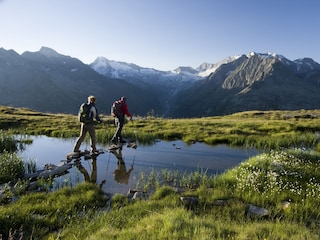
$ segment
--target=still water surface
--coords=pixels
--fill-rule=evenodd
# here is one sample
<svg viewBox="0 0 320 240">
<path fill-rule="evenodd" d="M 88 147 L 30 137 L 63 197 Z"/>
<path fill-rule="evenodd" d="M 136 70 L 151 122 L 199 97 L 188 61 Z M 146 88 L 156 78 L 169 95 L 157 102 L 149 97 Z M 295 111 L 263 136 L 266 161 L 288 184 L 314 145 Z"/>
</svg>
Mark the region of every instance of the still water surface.
<svg viewBox="0 0 320 240">
<path fill-rule="evenodd" d="M 100 185 L 105 192 L 113 194 L 116 193 L 127 193 L 129 189 L 136 188 L 142 171 L 146 175 L 153 171 L 161 173 L 162 169 L 166 169 L 170 171 L 193 172 L 200 169 L 207 171 L 207 174 L 218 174 L 237 165 L 248 158 L 257 154 L 257 151 L 237 148 L 230 148 L 226 145 L 210 146 L 205 144 L 199 143 L 188 145 L 181 141 L 157 141 L 152 145 L 146 146 L 140 145 L 135 149 L 123 146 L 122 151 L 118 150 L 114 152 L 107 151 L 108 146 L 98 145 L 97 148 L 101 149 L 105 149 L 105 153 L 98 156 L 96 160 L 86 160 L 82 157 L 78 164 L 72 161 L 73 166 L 69 171 L 69 173 L 56 179 L 57 184 L 67 183 L 75 183 L 90 180 Z M 43 136 L 32 136 L 33 142 L 31 145 L 27 145 L 25 150 L 21 154 L 24 160 L 30 159 L 36 161 L 38 169 L 43 169 L 44 165 L 48 163 L 58 165 L 62 162 L 66 161 L 66 155 L 72 151 L 76 139 L 62 139 Z M 90 149 L 89 143 L 84 142 L 81 147 L 81 150 Z"/>
</svg>

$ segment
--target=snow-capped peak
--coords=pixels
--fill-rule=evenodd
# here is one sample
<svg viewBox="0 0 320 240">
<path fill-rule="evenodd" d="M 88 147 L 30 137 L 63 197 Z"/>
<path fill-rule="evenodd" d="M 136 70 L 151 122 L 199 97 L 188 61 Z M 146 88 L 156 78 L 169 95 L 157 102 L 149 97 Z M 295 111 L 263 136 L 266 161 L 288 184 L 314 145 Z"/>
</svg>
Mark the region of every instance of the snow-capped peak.
<svg viewBox="0 0 320 240">
<path fill-rule="evenodd" d="M 261 53 L 251 52 L 247 54 L 248 59 L 249 58 L 256 55 L 261 57 L 268 58 L 275 58 L 280 59 L 284 58 L 283 56 L 276 53 Z"/>
<path fill-rule="evenodd" d="M 184 73 L 189 74 L 196 74 L 199 72 L 191 67 L 187 67 L 181 66 L 172 71 L 173 73 L 180 74 Z"/>
<path fill-rule="evenodd" d="M 214 64 L 205 62 L 195 69 L 191 67 L 181 66 L 171 71 L 162 71 L 151 68 L 144 68 L 131 63 L 109 60 L 104 57 L 98 57 L 90 66 L 96 71 L 105 76 L 129 81 L 133 83 L 154 83 L 162 85 L 168 85 L 172 86 L 178 84 L 182 84 L 199 80 L 207 77 L 218 69 L 221 65 L 230 63 L 242 57 L 250 58 L 256 56 L 261 58 L 276 59 L 282 62 L 295 71 L 299 72 L 303 72 L 310 69 L 319 69 L 320 65 L 316 63 L 311 59 L 299 59 L 292 62 L 283 56 L 275 53 L 261 53 L 251 52 L 246 55 L 236 55 L 228 57 Z"/>
<path fill-rule="evenodd" d="M 109 60 L 107 58 L 100 56 L 98 57 L 97 57 L 93 64 L 98 67 L 102 66 L 106 66 L 108 64 Z"/>
<path fill-rule="evenodd" d="M 108 58 L 102 57 L 98 57 L 94 62 L 92 65 L 94 69 L 104 67 L 115 69 L 130 70 L 132 70 L 132 66 L 129 64 L 128 63 L 111 60 L 106 59 Z"/>
<path fill-rule="evenodd" d="M 210 64 L 205 62 L 206 63 L 201 64 L 197 69 L 199 71 L 198 75 L 202 77 L 206 77 L 210 75 L 210 74 L 215 72 L 222 64 L 225 64 L 236 60 L 242 56 L 240 55 L 235 55 L 224 59 L 223 60 L 218 62 L 214 64 Z"/>
<path fill-rule="evenodd" d="M 246 56 L 249 58 L 253 56 L 257 55 L 263 58 L 274 58 L 280 61 L 285 64 L 293 70 L 297 72 L 301 73 L 317 69 L 320 69 L 320 65 L 310 58 L 306 58 L 300 59 L 302 58 L 292 61 L 281 55 L 274 53 L 259 53 L 251 52 Z"/>
</svg>

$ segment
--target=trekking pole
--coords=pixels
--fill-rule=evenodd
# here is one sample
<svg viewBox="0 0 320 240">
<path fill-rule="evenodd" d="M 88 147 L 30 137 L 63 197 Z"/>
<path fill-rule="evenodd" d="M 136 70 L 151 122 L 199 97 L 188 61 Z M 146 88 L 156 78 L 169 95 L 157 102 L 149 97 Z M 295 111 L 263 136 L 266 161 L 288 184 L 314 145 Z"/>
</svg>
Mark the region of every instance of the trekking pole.
<svg viewBox="0 0 320 240">
<path fill-rule="evenodd" d="M 137 133 L 135 123 L 133 123 L 132 116 L 130 121 L 132 122 L 134 135 L 135 135 L 135 143 L 137 143 Z"/>
<path fill-rule="evenodd" d="M 105 181 L 106 181 L 108 170 L 110 160 L 111 156 L 111 152 L 109 152 L 109 155 L 106 168 L 105 179 L 104 177 Z"/>
<path fill-rule="evenodd" d="M 134 128 L 135 140 L 136 144 L 138 144 L 137 131 L 136 125 L 134 123 Z"/>
<path fill-rule="evenodd" d="M 138 142 L 137 135 L 137 131 L 136 126 L 133 122 L 134 126 L 135 143 L 136 145 L 137 146 Z M 135 146 L 134 150 L 134 154 L 133 159 L 132 166 L 133 168 L 134 164 L 136 156 L 136 151 L 137 147 L 136 147 Z"/>
</svg>

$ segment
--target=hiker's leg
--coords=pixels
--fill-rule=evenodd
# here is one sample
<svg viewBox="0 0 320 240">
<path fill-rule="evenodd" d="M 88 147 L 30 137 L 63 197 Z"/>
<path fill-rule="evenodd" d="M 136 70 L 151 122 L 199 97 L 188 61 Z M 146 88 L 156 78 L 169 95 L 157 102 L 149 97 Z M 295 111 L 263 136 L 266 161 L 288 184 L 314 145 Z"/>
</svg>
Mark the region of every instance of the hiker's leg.
<svg viewBox="0 0 320 240">
<path fill-rule="evenodd" d="M 88 125 L 88 130 L 90 137 L 90 141 L 91 151 L 95 151 L 96 149 L 96 141 L 95 128 L 93 124 L 92 125 Z"/>
<path fill-rule="evenodd" d="M 117 128 L 111 140 L 111 142 L 116 143 L 117 142 L 116 138 L 117 140 L 116 135 L 117 137 L 118 127 L 118 119 L 116 116 L 114 119 L 116 128 Z"/>
<path fill-rule="evenodd" d="M 124 124 L 124 117 L 120 117 L 119 120 L 119 127 L 118 125 L 119 131 L 118 130 L 117 140 L 121 143 L 123 141 L 122 136 L 122 131 Z"/>
<path fill-rule="evenodd" d="M 111 141 L 114 143 L 117 143 L 119 138 L 120 136 L 121 138 L 121 133 L 123 125 L 123 121 L 121 124 L 121 118 L 116 117 L 115 120 L 115 124 L 117 128 L 115 133 L 114 136 L 113 136 Z"/>
<path fill-rule="evenodd" d="M 74 152 L 79 151 L 81 144 L 84 140 L 87 132 L 87 126 L 85 124 L 81 124 L 81 127 L 80 134 L 74 146 L 73 152 L 74 150 Z"/>
</svg>

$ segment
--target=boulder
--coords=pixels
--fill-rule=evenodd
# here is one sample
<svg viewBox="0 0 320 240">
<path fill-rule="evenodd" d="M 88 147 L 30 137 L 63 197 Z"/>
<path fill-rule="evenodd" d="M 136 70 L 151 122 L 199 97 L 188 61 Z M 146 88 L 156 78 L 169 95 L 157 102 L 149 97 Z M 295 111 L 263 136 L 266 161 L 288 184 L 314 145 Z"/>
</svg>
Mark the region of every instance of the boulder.
<svg viewBox="0 0 320 240">
<path fill-rule="evenodd" d="M 269 213 L 267 209 L 249 204 L 248 207 L 247 212 L 247 216 L 256 217 L 264 217 L 268 215 Z"/>
</svg>

